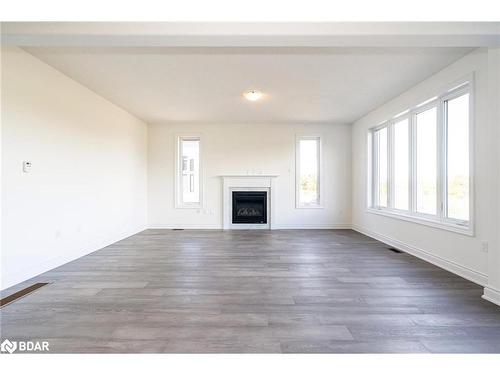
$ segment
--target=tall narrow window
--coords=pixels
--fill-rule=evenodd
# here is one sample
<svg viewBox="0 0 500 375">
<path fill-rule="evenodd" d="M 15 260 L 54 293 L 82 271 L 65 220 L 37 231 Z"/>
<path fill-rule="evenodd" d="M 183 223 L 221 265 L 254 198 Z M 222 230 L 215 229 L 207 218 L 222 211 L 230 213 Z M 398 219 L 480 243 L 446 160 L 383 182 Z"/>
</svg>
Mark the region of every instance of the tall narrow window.
<svg viewBox="0 0 500 375">
<path fill-rule="evenodd" d="M 394 208 L 402 210 L 409 210 L 409 138 L 409 120 L 407 118 L 394 123 L 394 203 Z"/>
<path fill-rule="evenodd" d="M 198 206 L 201 204 L 200 163 L 200 137 L 179 137 L 178 144 L 178 189 L 177 193 L 178 197 L 178 204 L 182 207 Z"/>
<path fill-rule="evenodd" d="M 432 107 L 415 115 L 416 130 L 416 211 L 420 213 L 435 215 L 437 210 L 437 107 Z"/>
<path fill-rule="evenodd" d="M 378 186 L 378 194 L 377 198 L 379 207 L 388 207 L 388 131 L 386 126 L 376 132 L 376 136 L 378 160 L 377 165 L 378 165 L 377 172 L 378 172 L 376 177 Z"/>
<path fill-rule="evenodd" d="M 467 93 L 460 96 L 445 101 L 445 118 L 447 149 L 447 179 L 446 183 L 447 195 L 447 217 L 454 219 L 465 221 L 469 221 L 469 94 Z"/>
<path fill-rule="evenodd" d="M 314 137 L 299 137 L 297 141 L 297 207 L 320 207 L 320 147 L 321 149 L 320 137 L 312 136 Z"/>
</svg>

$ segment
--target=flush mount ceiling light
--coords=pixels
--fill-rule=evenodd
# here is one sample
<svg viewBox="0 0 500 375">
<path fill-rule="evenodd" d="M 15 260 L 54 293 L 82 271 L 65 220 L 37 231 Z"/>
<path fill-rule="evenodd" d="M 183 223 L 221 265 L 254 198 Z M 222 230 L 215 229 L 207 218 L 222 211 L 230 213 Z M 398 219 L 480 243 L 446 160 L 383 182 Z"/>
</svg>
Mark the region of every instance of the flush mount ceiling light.
<svg viewBox="0 0 500 375">
<path fill-rule="evenodd" d="M 243 94 L 243 95 L 247 100 L 252 101 L 256 101 L 262 98 L 263 97 L 263 93 L 257 90 L 251 90 L 244 93 Z"/>
</svg>

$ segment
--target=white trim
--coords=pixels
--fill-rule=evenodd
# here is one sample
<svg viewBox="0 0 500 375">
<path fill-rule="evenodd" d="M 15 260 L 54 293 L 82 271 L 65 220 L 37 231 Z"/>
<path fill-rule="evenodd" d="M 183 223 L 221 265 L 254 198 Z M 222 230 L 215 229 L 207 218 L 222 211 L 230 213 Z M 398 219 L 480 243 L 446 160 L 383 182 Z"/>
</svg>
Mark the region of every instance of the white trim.
<svg viewBox="0 0 500 375">
<path fill-rule="evenodd" d="M 20 267 L 10 270 L 9 274 L 3 275 L 7 282 L 2 282 L 0 287 L 2 291 L 38 276 L 73 261 L 81 258 L 102 249 L 139 233 L 145 230 L 149 229 L 145 224 L 122 231 L 118 234 L 111 236 L 100 236 L 85 242 L 78 248 L 53 257 L 48 257 L 45 261 L 34 264 L 24 265 Z M 12 278 L 10 275 L 16 275 Z"/>
<path fill-rule="evenodd" d="M 446 210 L 448 198 L 446 194 L 447 188 L 447 175 L 448 171 L 447 164 L 447 143 L 446 130 L 447 126 L 444 120 L 445 113 L 444 106 L 444 101 L 440 97 L 436 112 L 437 116 L 436 121 L 436 140 L 437 144 L 436 155 L 436 190 L 437 194 L 436 199 L 436 215 L 445 221 L 447 209 Z"/>
<path fill-rule="evenodd" d="M 323 188 L 324 179 L 323 166 L 323 142 L 321 134 L 297 133 L 295 136 L 295 209 L 324 209 Z M 317 203 L 309 204 L 304 204 L 300 202 L 300 140 L 316 140 L 318 144 L 317 156 L 318 160 L 318 178 L 317 185 L 318 183 L 317 192 L 318 198 Z"/>
<path fill-rule="evenodd" d="M 412 193 L 411 181 L 412 181 L 411 175 L 412 171 L 412 147 L 411 142 L 412 138 L 411 129 L 411 120 L 409 114 L 405 114 L 395 118 L 392 124 L 391 129 L 392 134 L 391 141 L 392 154 L 390 159 L 392 164 L 391 179 L 392 192 L 391 203 L 390 207 L 391 207 L 395 210 L 401 210 L 395 207 L 396 203 L 396 178 L 395 180 L 396 172 L 395 165 L 394 161 L 396 157 L 396 144 L 395 140 L 396 126 L 398 124 L 406 121 L 407 141 L 407 175 L 406 177 L 408 189 L 407 192 L 407 209 L 411 211 L 412 207 L 411 205 Z"/>
<path fill-rule="evenodd" d="M 488 301 L 500 306 L 500 290 L 498 290 L 490 286 L 486 286 L 483 293 L 482 298 Z"/>
<path fill-rule="evenodd" d="M 442 97 L 442 109 L 443 133 L 443 137 L 447 138 L 448 127 L 447 118 L 447 113 L 445 103 L 450 100 L 452 100 L 464 95 L 469 94 L 469 118 L 468 125 L 469 156 L 468 160 L 469 164 L 469 227 L 474 224 L 473 216 L 474 206 L 474 146 L 474 103 L 473 92 L 474 92 L 472 75 L 470 80 L 449 91 L 444 95 Z M 443 197 L 447 197 L 448 192 L 447 169 L 448 160 L 447 139 L 443 141 L 444 158 L 443 156 L 443 166 L 445 173 L 443 176 Z M 443 203 L 443 216 L 446 221 L 457 223 L 464 222 L 461 220 L 448 217 L 447 199 L 445 199 Z"/>
<path fill-rule="evenodd" d="M 175 152 L 174 159 L 175 166 L 174 171 L 175 171 L 174 182 L 174 207 L 177 209 L 202 209 L 204 206 L 204 176 L 202 159 L 203 161 L 203 155 L 202 136 L 198 133 L 194 134 L 190 133 L 183 133 L 181 134 L 175 134 L 174 141 L 175 141 L 174 152 Z M 185 203 L 181 201 L 182 197 L 181 191 L 180 166 L 181 162 L 180 153 L 180 142 L 185 139 L 195 139 L 199 140 L 199 203 Z"/>
<path fill-rule="evenodd" d="M 416 186 L 417 176 L 417 138 L 416 125 L 414 117 L 410 110 L 408 120 L 409 118 L 409 134 L 410 138 L 409 143 L 410 151 L 409 170 L 410 168 L 409 181 L 409 207 L 408 211 L 411 212 L 416 213 L 417 201 L 416 203 L 417 190 Z"/>
<path fill-rule="evenodd" d="M 436 112 L 438 112 L 437 108 L 441 99 L 437 96 L 430 99 L 421 104 L 416 106 L 410 110 L 410 115 L 416 116 L 434 108 L 436 108 Z"/>
<path fill-rule="evenodd" d="M 395 173 L 394 175 L 395 170 L 394 159 L 395 152 L 394 141 L 394 126 L 392 123 L 387 129 L 387 156 L 388 160 L 387 173 L 387 207 L 393 208 L 395 204 L 395 183 L 394 179 Z"/>
<path fill-rule="evenodd" d="M 370 130 L 374 132 L 375 132 L 384 128 L 388 126 L 390 122 L 386 120 L 375 126 L 369 129 Z"/>
<path fill-rule="evenodd" d="M 368 134 L 372 136 L 372 143 L 369 157 L 370 163 L 367 168 L 371 171 L 371 178 L 366 185 L 368 190 L 366 195 L 372 197 L 371 202 L 367 202 L 367 212 L 388 216 L 472 236 L 474 235 L 474 208 L 475 204 L 474 185 L 474 110 L 475 106 L 474 99 L 474 72 L 454 82 L 451 89 L 446 90 L 441 94 L 417 105 L 391 119 L 369 129 Z M 446 122 L 444 110 L 446 101 L 469 93 L 469 221 L 464 221 L 447 217 L 447 153 Z M 416 211 L 416 123 L 415 119 L 417 115 L 432 108 L 436 108 L 437 116 L 437 146 L 436 214 L 427 214 Z M 394 149 L 393 130 L 394 124 L 405 118 L 409 118 L 410 156 L 409 168 L 410 172 L 409 191 L 410 198 L 408 211 L 394 209 L 393 185 L 395 184 L 391 148 Z M 390 145 L 388 153 L 388 207 L 379 207 L 378 202 L 378 184 L 377 173 L 378 151 L 376 141 L 376 132 L 386 126 L 388 130 L 388 145 Z"/>
<path fill-rule="evenodd" d="M 381 208 L 370 208 L 372 207 L 366 209 L 366 213 L 379 215 L 402 220 L 422 225 L 428 226 L 461 234 L 473 237 L 475 235 L 470 227 L 461 226 L 447 221 L 440 221 L 431 216 L 418 215 L 409 214 L 405 211 L 392 209 L 392 210 Z"/>
<path fill-rule="evenodd" d="M 294 229 L 298 230 L 305 229 L 303 230 L 316 229 L 346 229 L 348 230 L 352 228 L 351 224 L 337 223 L 313 224 L 315 223 L 299 223 L 297 224 L 277 224 L 273 226 L 273 229 L 288 230 Z"/>
<path fill-rule="evenodd" d="M 486 274 L 477 271 L 441 257 L 435 255 L 425 250 L 408 244 L 388 236 L 360 227 L 356 225 L 352 225 L 352 229 L 358 232 L 368 236 L 407 253 L 419 258 L 473 282 L 482 286 L 487 285 L 488 278 Z"/>
<path fill-rule="evenodd" d="M 218 224 L 189 224 L 183 223 L 185 224 L 153 224 L 147 229 L 176 229 L 197 230 L 222 230 L 222 226 Z"/>
<path fill-rule="evenodd" d="M 322 230 L 331 230 L 336 229 L 349 230 L 352 228 L 351 224 L 343 223 L 331 223 L 319 224 L 304 222 L 305 223 L 287 224 L 276 224 L 272 226 L 272 230 L 315 230 L 313 229 Z M 223 230 L 222 226 L 218 224 L 154 224 L 146 229 L 174 229 L 197 230 Z M 238 229 L 232 228 L 229 230 L 238 230 Z"/>
<path fill-rule="evenodd" d="M 230 175 L 224 174 L 226 175 L 220 175 L 217 177 L 229 177 L 233 178 L 250 177 L 277 177 L 280 175 L 272 174 L 236 174 Z"/>
<path fill-rule="evenodd" d="M 412 215 L 422 217 L 426 217 L 430 219 L 435 217 L 438 218 L 442 216 L 441 203 L 442 194 L 441 185 L 441 177 L 442 170 L 440 163 L 442 159 L 441 155 L 442 151 L 441 146 L 441 135 L 442 121 L 440 121 L 440 100 L 437 98 L 423 105 L 413 112 L 410 112 L 413 120 L 414 132 L 413 131 L 414 141 L 414 146 L 415 150 L 413 156 L 415 157 L 414 162 L 414 166 L 415 170 L 413 175 L 414 179 L 413 185 L 414 191 L 414 211 L 409 212 Z M 435 213 L 430 213 L 418 211 L 418 155 L 418 123 L 417 119 L 419 115 L 432 110 L 435 110 L 435 134 L 436 140 L 434 145 L 429 144 L 429 149 L 432 145 L 435 149 L 436 154 L 435 167 L 436 173 L 435 182 L 436 192 Z"/>
<path fill-rule="evenodd" d="M 221 175 L 222 189 L 222 227 L 224 230 L 231 229 L 274 229 L 275 215 L 274 180 L 278 175 L 237 175 L 239 176 Z M 267 214 L 267 224 L 232 224 L 232 190 L 259 190 L 268 192 L 267 197 L 268 201 Z"/>
<path fill-rule="evenodd" d="M 367 152 L 365 160 L 367 168 L 366 169 L 366 184 L 367 188 L 365 191 L 365 197 L 366 201 L 365 207 L 374 207 L 373 194 L 373 188 L 369 188 L 374 186 L 373 175 L 373 163 L 374 150 L 373 148 L 374 136 L 372 132 L 368 132 L 366 139 L 366 146 Z"/>
</svg>

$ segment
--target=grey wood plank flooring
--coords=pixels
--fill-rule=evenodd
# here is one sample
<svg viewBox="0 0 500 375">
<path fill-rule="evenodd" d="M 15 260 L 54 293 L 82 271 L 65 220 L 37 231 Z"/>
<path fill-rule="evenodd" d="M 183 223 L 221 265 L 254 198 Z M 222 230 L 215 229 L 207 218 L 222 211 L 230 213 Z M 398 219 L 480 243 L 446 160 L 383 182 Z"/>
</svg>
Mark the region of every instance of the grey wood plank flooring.
<svg viewBox="0 0 500 375">
<path fill-rule="evenodd" d="M 409 255 L 392 252 L 382 243 L 350 230 L 205 231 L 147 230 L 38 276 L 3 292 L 7 295 L 35 282 L 52 283 L 23 298 L 0 309 L 1 337 L 13 340 L 49 340 L 51 352 L 96 353 L 106 352 L 195 353 L 426 353 L 479 352 L 500 353 L 500 307 L 481 299 L 482 287 Z"/>
</svg>

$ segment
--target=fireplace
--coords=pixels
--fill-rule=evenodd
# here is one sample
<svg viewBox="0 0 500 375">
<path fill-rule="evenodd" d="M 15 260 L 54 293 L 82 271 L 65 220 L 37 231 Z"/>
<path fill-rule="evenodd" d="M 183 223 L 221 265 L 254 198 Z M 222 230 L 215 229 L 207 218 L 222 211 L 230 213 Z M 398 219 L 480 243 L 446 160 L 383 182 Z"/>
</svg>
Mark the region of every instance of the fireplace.
<svg viewBox="0 0 500 375">
<path fill-rule="evenodd" d="M 244 230 L 253 229 L 268 230 L 273 228 L 275 222 L 273 205 L 274 205 L 274 180 L 278 175 L 267 175 L 263 174 L 255 175 L 248 175 L 224 175 L 220 176 L 222 181 L 222 226 L 224 230 Z M 238 212 L 237 208 L 251 204 L 258 210 L 241 210 Z M 255 217 L 259 214 L 259 218 Z"/>
<path fill-rule="evenodd" d="M 267 224 L 267 191 L 232 191 L 232 224 Z"/>
</svg>

